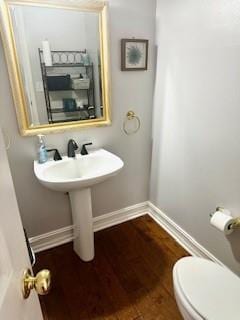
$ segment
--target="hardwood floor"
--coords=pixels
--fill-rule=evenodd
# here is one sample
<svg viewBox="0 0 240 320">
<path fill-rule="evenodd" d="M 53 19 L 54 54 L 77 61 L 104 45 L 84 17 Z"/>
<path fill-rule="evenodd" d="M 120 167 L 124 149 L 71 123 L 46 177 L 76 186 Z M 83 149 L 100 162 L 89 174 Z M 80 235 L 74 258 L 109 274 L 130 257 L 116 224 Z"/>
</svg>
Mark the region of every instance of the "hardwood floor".
<svg viewBox="0 0 240 320">
<path fill-rule="evenodd" d="M 92 319 L 119 320 L 175 320 L 182 319 L 178 310 L 174 299 L 172 281 L 172 267 L 178 259 L 189 254 L 181 247 L 161 228 L 147 215 L 133 220 L 96 233 L 95 238 L 96 255 L 94 261 L 87 263 L 82 262 L 72 250 L 72 244 L 67 244 L 38 254 L 35 272 L 43 268 L 48 268 L 52 271 L 53 279 L 53 286 L 49 295 L 40 298 L 45 320 L 88 320 Z"/>
</svg>

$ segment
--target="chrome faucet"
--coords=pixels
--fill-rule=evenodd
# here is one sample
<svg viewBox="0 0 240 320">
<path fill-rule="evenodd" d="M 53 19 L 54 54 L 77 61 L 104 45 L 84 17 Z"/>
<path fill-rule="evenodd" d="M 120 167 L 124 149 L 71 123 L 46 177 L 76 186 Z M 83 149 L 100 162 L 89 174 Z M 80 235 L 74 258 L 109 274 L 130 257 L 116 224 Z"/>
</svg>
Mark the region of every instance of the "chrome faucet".
<svg viewBox="0 0 240 320">
<path fill-rule="evenodd" d="M 76 156 L 75 152 L 78 148 L 78 146 L 76 142 L 72 139 L 70 139 L 68 143 L 68 157 L 70 157 L 74 158 Z"/>
</svg>

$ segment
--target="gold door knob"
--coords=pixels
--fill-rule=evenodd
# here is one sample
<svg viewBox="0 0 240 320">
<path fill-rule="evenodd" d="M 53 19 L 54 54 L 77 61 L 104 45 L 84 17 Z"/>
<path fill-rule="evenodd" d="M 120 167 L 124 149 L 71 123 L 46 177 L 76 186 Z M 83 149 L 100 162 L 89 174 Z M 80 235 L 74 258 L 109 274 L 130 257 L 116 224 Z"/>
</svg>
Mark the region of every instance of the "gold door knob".
<svg viewBox="0 0 240 320">
<path fill-rule="evenodd" d="M 49 270 L 45 269 L 37 273 L 36 277 L 32 276 L 30 269 L 26 269 L 23 276 L 22 291 L 24 299 L 28 298 L 32 289 L 35 289 L 38 294 L 41 295 L 46 295 L 50 291 L 51 283 L 51 274 Z"/>
</svg>

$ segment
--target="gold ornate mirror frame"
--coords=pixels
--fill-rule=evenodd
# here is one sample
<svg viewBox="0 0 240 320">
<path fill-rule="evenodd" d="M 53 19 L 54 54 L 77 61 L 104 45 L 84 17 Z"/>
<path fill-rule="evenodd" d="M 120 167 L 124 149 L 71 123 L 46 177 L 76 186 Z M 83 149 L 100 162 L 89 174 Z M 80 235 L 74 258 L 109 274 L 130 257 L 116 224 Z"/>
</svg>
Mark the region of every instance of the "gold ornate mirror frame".
<svg viewBox="0 0 240 320">
<path fill-rule="evenodd" d="M 105 126 L 111 124 L 110 113 L 110 63 L 109 50 L 108 27 L 107 15 L 108 7 L 106 1 L 84 0 L 4 0 L 0 0 L 1 35 L 3 40 L 4 49 L 8 67 L 9 74 L 13 95 L 17 116 L 20 132 L 24 136 L 35 135 L 41 133 L 48 133 L 59 132 L 71 129 L 75 129 L 87 127 Z M 26 99 L 24 89 L 22 76 L 20 70 L 20 66 L 15 41 L 12 21 L 10 13 L 10 5 L 20 5 L 33 6 L 64 9 L 69 10 L 75 10 L 99 13 L 100 52 L 100 56 L 102 68 L 101 69 L 102 88 L 103 110 L 103 117 L 95 119 L 67 122 L 67 123 L 48 124 L 31 126 L 28 117 Z"/>
</svg>

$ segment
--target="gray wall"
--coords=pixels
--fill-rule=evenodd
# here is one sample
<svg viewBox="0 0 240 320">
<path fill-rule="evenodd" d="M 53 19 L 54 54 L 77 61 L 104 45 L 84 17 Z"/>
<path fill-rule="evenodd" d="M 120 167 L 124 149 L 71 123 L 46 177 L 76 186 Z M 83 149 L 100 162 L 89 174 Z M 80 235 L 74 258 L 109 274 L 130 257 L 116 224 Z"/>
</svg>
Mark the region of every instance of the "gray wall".
<svg viewBox="0 0 240 320">
<path fill-rule="evenodd" d="M 232 0 L 212 0 L 206 1 L 190 0 L 158 0 L 157 17 L 157 37 L 158 55 L 154 110 L 153 147 L 153 155 L 151 181 L 151 201 L 161 209 L 205 247 L 235 271 L 240 273 L 240 231 L 236 232 L 228 238 L 209 224 L 209 214 L 218 205 L 223 206 L 231 210 L 234 216 L 240 215 L 240 92 L 240 2 Z"/>
<path fill-rule="evenodd" d="M 80 144 L 85 141 L 92 141 L 95 147 L 104 147 L 120 156 L 125 161 L 125 167 L 119 175 L 101 184 L 94 187 L 92 192 L 94 216 L 98 216 L 133 204 L 148 200 L 149 172 L 151 145 L 151 123 L 154 71 L 155 67 L 154 61 L 155 1 L 143 0 L 110 0 L 111 61 L 112 67 L 112 104 L 113 124 L 109 127 L 80 130 L 46 136 L 46 140 L 49 147 L 55 146 L 62 152 L 66 151 L 67 142 L 69 138 L 74 138 Z M 3 51 L 1 45 L 0 50 L 0 121 L 1 125 L 11 138 L 11 147 L 8 153 L 19 206 L 24 225 L 28 231 L 30 237 L 63 227 L 71 224 L 71 217 L 68 196 L 60 193 L 50 191 L 40 185 L 33 174 L 33 161 L 36 157 L 36 137 L 21 137 L 18 131 L 15 113 L 11 95 Z M 120 38 L 135 37 L 150 39 L 149 70 L 144 72 L 120 72 Z M 121 129 L 124 116 L 129 109 L 134 109 L 142 121 L 142 128 L 136 135 L 126 136 Z"/>
</svg>

